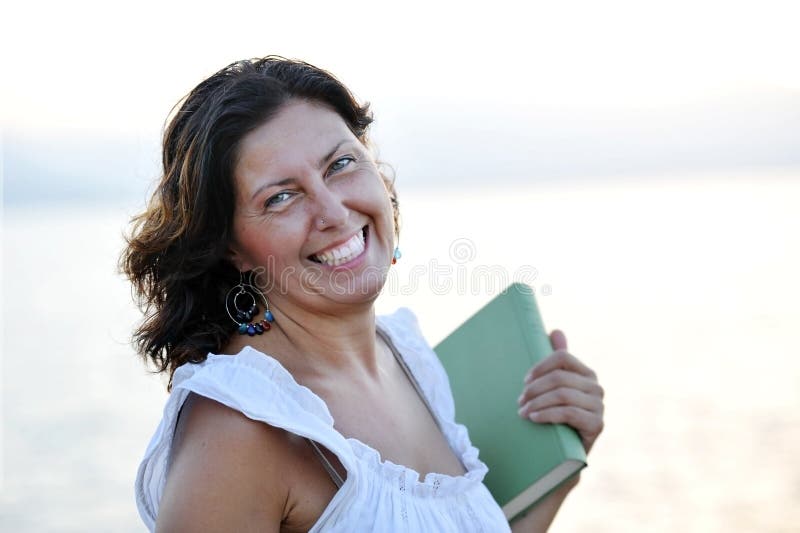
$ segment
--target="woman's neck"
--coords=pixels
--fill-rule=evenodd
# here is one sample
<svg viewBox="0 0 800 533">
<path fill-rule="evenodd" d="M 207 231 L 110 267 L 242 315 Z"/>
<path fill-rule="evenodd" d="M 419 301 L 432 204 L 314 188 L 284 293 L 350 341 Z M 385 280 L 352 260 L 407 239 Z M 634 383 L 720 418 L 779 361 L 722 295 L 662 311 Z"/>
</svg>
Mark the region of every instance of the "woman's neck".
<svg viewBox="0 0 800 533">
<path fill-rule="evenodd" d="M 334 376 L 343 373 L 353 376 L 361 374 L 366 377 L 379 375 L 380 353 L 376 338 L 374 305 L 367 305 L 349 308 L 341 312 L 325 313 L 303 309 L 289 309 L 284 305 L 272 309 L 275 319 L 270 331 L 264 333 L 258 340 L 263 340 L 265 345 L 269 345 L 269 354 L 278 357 L 294 376 Z"/>
</svg>

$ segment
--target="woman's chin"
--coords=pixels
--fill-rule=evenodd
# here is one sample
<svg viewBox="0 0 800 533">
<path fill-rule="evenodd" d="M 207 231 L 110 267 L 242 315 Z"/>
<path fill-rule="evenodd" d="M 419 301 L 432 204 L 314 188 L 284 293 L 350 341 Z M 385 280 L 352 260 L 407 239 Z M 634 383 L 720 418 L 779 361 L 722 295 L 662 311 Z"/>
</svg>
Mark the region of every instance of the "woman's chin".
<svg viewBox="0 0 800 533">
<path fill-rule="evenodd" d="M 328 278 L 328 282 L 323 288 L 323 293 L 333 300 L 345 303 L 361 303 L 374 301 L 381 293 L 386 283 L 387 277 L 386 272 L 381 273 L 377 271 L 355 273 L 353 272 L 338 271 Z"/>
</svg>

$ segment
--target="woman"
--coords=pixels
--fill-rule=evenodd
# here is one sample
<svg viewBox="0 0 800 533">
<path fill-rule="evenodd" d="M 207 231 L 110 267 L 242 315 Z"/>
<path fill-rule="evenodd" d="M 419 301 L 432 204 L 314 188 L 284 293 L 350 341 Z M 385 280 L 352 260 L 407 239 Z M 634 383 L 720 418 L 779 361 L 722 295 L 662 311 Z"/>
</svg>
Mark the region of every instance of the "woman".
<svg viewBox="0 0 800 533">
<path fill-rule="evenodd" d="M 408 309 L 376 319 L 373 305 L 398 254 L 398 207 L 394 187 L 375 160 L 366 134 L 372 116 L 333 75 L 310 65 L 275 57 L 234 63 L 204 81 L 184 99 L 165 132 L 163 155 L 164 175 L 145 212 L 137 218 L 122 261 L 147 316 L 135 336 L 141 353 L 170 375 L 171 394 L 162 421 L 148 449 L 137 479 L 137 503 L 148 528 L 162 531 L 501 531 L 510 527 L 482 483 L 486 471 L 464 430 L 445 415 L 452 402 L 446 377 Z M 538 411 L 536 421 L 569 423 L 578 430 L 588 451 L 602 428 L 602 391 L 593 372 L 567 353 L 564 335 L 556 331 L 551 336 L 557 352 L 534 369 L 521 389 L 521 417 Z M 515 531 L 544 531 L 575 481 L 551 495 L 513 526 Z"/>
</svg>

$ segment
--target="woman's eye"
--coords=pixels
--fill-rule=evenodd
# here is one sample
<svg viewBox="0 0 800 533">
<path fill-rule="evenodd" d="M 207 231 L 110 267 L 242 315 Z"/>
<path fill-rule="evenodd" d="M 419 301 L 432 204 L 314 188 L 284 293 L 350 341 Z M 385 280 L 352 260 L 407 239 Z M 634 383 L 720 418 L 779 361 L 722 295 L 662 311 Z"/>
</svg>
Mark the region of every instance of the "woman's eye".
<svg viewBox="0 0 800 533">
<path fill-rule="evenodd" d="M 276 194 L 268 199 L 265 203 L 265 207 L 273 206 L 283 202 L 287 200 L 291 197 L 291 193 L 285 191 Z"/>
<path fill-rule="evenodd" d="M 330 172 L 336 172 L 341 170 L 351 163 L 356 160 L 351 156 L 347 156 L 341 158 L 337 160 L 332 164 L 330 168 Z"/>
</svg>

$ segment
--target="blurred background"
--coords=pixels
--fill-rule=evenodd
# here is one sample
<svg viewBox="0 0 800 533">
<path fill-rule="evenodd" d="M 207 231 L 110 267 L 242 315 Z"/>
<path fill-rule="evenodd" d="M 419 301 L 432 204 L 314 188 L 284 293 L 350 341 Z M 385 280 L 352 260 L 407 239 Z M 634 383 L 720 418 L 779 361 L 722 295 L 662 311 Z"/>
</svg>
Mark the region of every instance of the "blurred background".
<svg viewBox="0 0 800 533">
<path fill-rule="evenodd" d="M 375 110 L 374 137 L 382 158 L 395 168 L 404 224 L 401 237 L 403 257 L 391 274 L 378 311 L 413 307 L 432 345 L 513 280 L 533 285 L 547 325 L 565 330 L 572 352 L 594 369 L 606 391 L 606 429 L 593 450 L 579 486 L 564 504 L 551 530 L 558 533 L 586 531 L 790 532 L 800 523 L 800 310 L 800 67 L 800 8 L 792 1 L 548 2 L 434 2 L 244 3 L 76 2 L 7 3 L 2 9 L 2 361 L 0 516 L 3 531 L 142 531 L 132 491 L 136 467 L 157 424 L 166 396 L 163 379 L 148 374 L 128 343 L 139 315 L 115 266 L 129 218 L 142 209 L 159 171 L 159 140 L 166 116 L 178 99 L 204 78 L 234 60 L 273 53 L 304 59 L 333 72 Z"/>
</svg>

